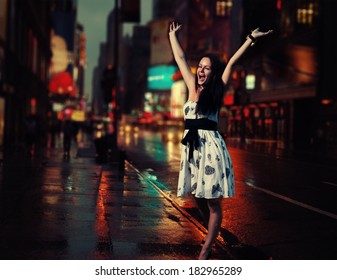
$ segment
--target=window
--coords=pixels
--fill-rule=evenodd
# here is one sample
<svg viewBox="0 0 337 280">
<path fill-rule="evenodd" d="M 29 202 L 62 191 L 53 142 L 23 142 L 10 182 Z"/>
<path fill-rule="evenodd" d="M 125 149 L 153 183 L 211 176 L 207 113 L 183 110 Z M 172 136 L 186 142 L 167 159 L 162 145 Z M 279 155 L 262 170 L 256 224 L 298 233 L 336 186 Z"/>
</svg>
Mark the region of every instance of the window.
<svg viewBox="0 0 337 280">
<path fill-rule="evenodd" d="M 297 20 L 297 24 L 301 25 L 312 26 L 315 22 L 318 16 L 318 1 L 316 0 L 301 0 L 298 7 L 296 16 Z"/>
<path fill-rule="evenodd" d="M 221 17 L 226 17 L 230 16 L 232 7 L 232 0 L 217 0 L 216 3 L 216 16 Z"/>
</svg>

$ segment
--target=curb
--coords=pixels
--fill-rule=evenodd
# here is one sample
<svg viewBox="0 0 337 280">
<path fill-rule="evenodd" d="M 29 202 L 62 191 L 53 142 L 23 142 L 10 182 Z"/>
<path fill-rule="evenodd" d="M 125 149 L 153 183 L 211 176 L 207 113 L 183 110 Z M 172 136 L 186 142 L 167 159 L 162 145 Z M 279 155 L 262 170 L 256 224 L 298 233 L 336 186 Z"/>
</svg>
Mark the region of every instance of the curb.
<svg viewBox="0 0 337 280">
<path fill-rule="evenodd" d="M 127 165 L 135 171 L 141 177 L 147 182 L 149 183 L 166 199 L 184 216 L 200 231 L 204 234 L 208 233 L 207 232 L 206 228 L 196 219 L 181 207 L 180 206 L 171 196 L 164 192 L 161 188 L 156 185 L 156 183 L 144 176 L 144 174 L 140 171 L 133 165 L 129 162 L 130 161 L 125 160 L 126 165 Z M 230 257 L 230 259 L 234 260 L 236 259 L 226 246 L 226 242 L 224 241 L 222 237 L 218 236 L 216 240 L 216 245 Z"/>
</svg>

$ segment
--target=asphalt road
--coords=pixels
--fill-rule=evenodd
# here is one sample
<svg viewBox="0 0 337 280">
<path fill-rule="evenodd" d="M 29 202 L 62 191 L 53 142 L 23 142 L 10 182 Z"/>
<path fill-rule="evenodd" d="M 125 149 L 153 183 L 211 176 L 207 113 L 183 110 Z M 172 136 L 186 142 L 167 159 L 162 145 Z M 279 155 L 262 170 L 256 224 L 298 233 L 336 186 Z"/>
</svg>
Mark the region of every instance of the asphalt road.
<svg viewBox="0 0 337 280">
<path fill-rule="evenodd" d="M 223 209 L 224 217 L 222 225 L 221 235 L 228 249 L 238 259 L 279 259 L 284 260 L 337 259 L 337 167 L 320 162 L 278 157 L 262 153 L 257 153 L 228 146 L 233 161 L 236 186 L 236 194 L 234 198 L 223 200 Z M 122 133 L 119 138 L 119 146 L 126 150 L 128 160 L 142 172 L 152 177 L 156 184 L 176 200 L 179 205 L 192 214 L 195 218 L 199 219 L 198 213 L 195 208 L 192 199 L 183 200 L 175 197 L 178 177 L 180 157 L 180 145 L 179 141 L 180 133 L 175 131 L 155 132 L 144 129 Z"/>
</svg>

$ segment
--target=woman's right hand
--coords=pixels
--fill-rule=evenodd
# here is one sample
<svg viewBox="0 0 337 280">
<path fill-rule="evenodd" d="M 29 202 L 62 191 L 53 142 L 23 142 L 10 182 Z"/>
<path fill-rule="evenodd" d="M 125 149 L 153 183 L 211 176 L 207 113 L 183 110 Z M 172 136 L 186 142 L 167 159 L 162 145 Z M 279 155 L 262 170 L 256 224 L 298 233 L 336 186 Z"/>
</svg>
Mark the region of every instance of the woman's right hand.
<svg viewBox="0 0 337 280">
<path fill-rule="evenodd" d="M 170 34 L 174 33 L 180 30 L 182 26 L 182 24 L 179 24 L 175 22 L 173 22 L 170 24 L 169 33 Z"/>
<path fill-rule="evenodd" d="M 257 38 L 268 35 L 269 34 L 273 33 L 273 30 L 269 30 L 266 32 L 262 32 L 258 29 L 260 28 L 257 28 L 251 32 L 251 34 L 254 38 L 258 39 Z"/>
</svg>

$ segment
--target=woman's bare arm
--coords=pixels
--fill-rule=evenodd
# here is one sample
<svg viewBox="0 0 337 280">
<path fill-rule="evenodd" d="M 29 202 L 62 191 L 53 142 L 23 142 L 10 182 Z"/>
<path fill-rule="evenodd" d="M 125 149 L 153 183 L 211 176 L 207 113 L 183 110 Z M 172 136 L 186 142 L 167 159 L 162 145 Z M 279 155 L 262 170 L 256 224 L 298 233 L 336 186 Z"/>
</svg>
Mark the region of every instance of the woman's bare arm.
<svg viewBox="0 0 337 280">
<path fill-rule="evenodd" d="M 195 85 L 195 77 L 192 72 L 186 60 L 184 52 L 182 49 L 177 37 L 177 33 L 181 28 L 182 25 L 174 22 L 173 21 L 170 25 L 169 38 L 174 58 L 178 66 L 184 80 L 190 92 L 194 91 Z"/>
<path fill-rule="evenodd" d="M 232 70 L 233 65 L 237 62 L 237 61 L 250 46 L 254 44 L 253 40 L 249 37 L 247 36 L 246 40 L 243 44 L 235 53 L 230 59 L 227 64 L 222 76 L 222 79 L 225 84 L 227 84 L 229 80 Z M 253 31 L 252 30 L 251 36 L 256 39 L 263 36 L 267 35 L 273 32 L 272 30 L 266 31 L 268 32 L 263 32 L 259 31 L 259 28 L 258 28 Z"/>
</svg>

